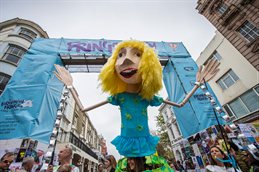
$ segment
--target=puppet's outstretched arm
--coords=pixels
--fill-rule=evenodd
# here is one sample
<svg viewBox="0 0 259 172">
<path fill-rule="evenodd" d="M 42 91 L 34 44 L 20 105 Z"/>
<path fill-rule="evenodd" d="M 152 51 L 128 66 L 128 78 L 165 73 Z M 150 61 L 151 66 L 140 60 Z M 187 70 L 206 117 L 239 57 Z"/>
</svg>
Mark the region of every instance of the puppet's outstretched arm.
<svg viewBox="0 0 259 172">
<path fill-rule="evenodd" d="M 164 103 L 174 106 L 179 107 L 181 107 L 185 105 L 189 99 L 195 92 L 199 87 L 202 84 L 209 81 L 216 75 L 219 70 L 218 68 L 220 64 L 217 60 L 214 60 L 210 59 L 206 65 L 204 67 L 200 66 L 198 71 L 196 75 L 196 80 L 195 85 L 191 91 L 187 94 L 183 101 L 179 104 L 166 100 L 164 100 Z"/>
<path fill-rule="evenodd" d="M 88 111 L 101 106 L 109 102 L 106 100 L 90 107 L 86 108 L 84 108 L 80 100 L 77 92 L 73 86 L 73 79 L 71 75 L 68 70 L 67 70 L 63 67 L 55 64 L 55 69 L 56 67 L 57 73 L 56 71 L 54 72 L 56 76 L 60 81 L 64 83 L 71 92 L 77 104 L 78 104 L 81 111 L 84 112 Z"/>
</svg>

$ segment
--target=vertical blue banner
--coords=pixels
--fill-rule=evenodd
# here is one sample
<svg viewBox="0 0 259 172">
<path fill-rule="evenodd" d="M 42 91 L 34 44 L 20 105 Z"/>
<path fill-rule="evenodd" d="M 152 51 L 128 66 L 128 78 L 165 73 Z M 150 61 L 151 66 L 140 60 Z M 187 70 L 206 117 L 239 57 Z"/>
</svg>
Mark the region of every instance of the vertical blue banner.
<svg viewBox="0 0 259 172">
<path fill-rule="evenodd" d="M 53 64 L 58 64 L 62 65 L 61 61 L 57 53 L 51 53 L 45 48 L 45 52 L 35 51 L 32 43 L 32 46 L 30 50 L 22 59 L 18 67 L 0 98 L 0 140 L 19 138 L 31 138 L 40 141 L 44 143 L 48 143 L 53 129 L 53 125 L 56 118 L 56 115 L 63 87 L 63 84 L 54 76 L 53 72 L 55 69 Z"/>
<path fill-rule="evenodd" d="M 183 137 L 186 138 L 196 133 L 213 125 L 217 125 L 217 121 L 212 107 L 209 101 L 204 94 L 200 88 L 194 94 L 184 106 L 180 108 L 176 107 L 172 107 L 173 110 L 182 133 Z M 170 101 L 180 103 L 184 98 L 187 93 L 190 92 L 193 87 L 196 80 L 196 72 L 198 71 L 198 67 L 192 58 L 188 56 L 184 58 L 171 58 L 165 67 L 163 71 L 163 78 L 165 86 L 169 96 Z M 214 94 L 208 84 L 208 91 L 216 98 Z M 216 99 L 216 103 L 219 104 L 218 100 Z M 222 125 L 222 122 L 220 116 L 219 118 Z"/>
</svg>

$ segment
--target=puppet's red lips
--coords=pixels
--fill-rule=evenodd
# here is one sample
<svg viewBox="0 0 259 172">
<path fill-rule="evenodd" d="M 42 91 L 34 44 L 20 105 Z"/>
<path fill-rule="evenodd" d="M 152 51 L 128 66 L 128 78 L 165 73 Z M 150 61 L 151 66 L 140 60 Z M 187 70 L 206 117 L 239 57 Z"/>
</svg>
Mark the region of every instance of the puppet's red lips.
<svg viewBox="0 0 259 172">
<path fill-rule="evenodd" d="M 123 76 L 123 77 L 128 78 L 132 77 L 136 72 L 137 74 L 137 69 L 133 68 L 129 68 L 127 69 L 126 69 L 119 73 Z"/>
</svg>

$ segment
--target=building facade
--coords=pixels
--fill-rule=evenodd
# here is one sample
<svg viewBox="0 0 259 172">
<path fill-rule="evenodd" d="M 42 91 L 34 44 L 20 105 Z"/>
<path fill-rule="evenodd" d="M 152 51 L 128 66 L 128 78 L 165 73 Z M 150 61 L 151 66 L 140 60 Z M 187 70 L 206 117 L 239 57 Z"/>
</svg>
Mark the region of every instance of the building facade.
<svg viewBox="0 0 259 172">
<path fill-rule="evenodd" d="M 227 39 L 221 33 L 217 31 L 214 37 L 196 61 L 198 65 L 202 65 L 206 63 L 211 58 L 218 60 L 220 63 L 219 69 L 221 69 L 209 83 L 212 89 L 216 95 L 219 101 L 231 119 L 237 123 L 258 122 L 259 112 L 259 87 L 258 83 L 259 79 L 259 73 L 254 67 Z"/>
<path fill-rule="evenodd" d="M 257 70 L 259 70 L 258 50 L 259 40 L 258 36 L 259 34 L 259 0 L 198 0 L 196 9 L 197 9 L 199 13 L 208 19 L 210 23 L 214 25 L 219 32 L 242 54 L 249 63 Z"/>
<path fill-rule="evenodd" d="M 73 148 L 73 156 L 72 163 L 78 166 L 82 172 L 93 171 L 97 171 L 98 158 L 97 154 L 101 154 L 101 148 L 103 137 L 99 137 L 97 131 L 90 120 L 87 114 L 80 111 L 79 107 L 76 103 L 71 94 L 72 93 L 67 92 L 68 95 L 66 99 L 62 100 L 64 106 L 60 108 L 63 113 L 58 134 L 56 149 L 56 153 L 67 145 Z M 15 71 L 21 60 L 31 45 L 34 38 L 49 38 L 47 33 L 37 24 L 31 21 L 18 18 L 16 18 L 0 23 L 0 96 L 8 82 Z M 23 140 L 21 139 L 17 139 L 13 140 L 0 140 L 0 148 L 4 150 L 14 147 L 19 147 Z M 47 147 L 43 145 L 39 145 L 38 148 L 46 151 Z"/>
<path fill-rule="evenodd" d="M 183 161 L 183 154 L 181 150 L 182 148 L 180 144 L 181 143 L 182 135 L 178 125 L 176 119 L 175 115 L 170 105 L 164 103 L 160 106 L 159 110 L 160 112 L 163 116 L 164 121 L 166 125 L 166 129 L 169 137 L 170 142 L 172 147 L 171 146 L 176 161 L 178 160 Z"/>
<path fill-rule="evenodd" d="M 68 96 L 67 100 L 60 100 L 64 101 L 64 105 L 61 110 L 63 114 L 61 121 L 57 139 L 57 143 L 56 148 L 59 150 L 65 147 L 63 146 L 69 145 L 73 150 L 73 156 L 72 163 L 79 167 L 80 171 L 85 172 L 92 171 L 96 171 L 99 157 L 98 156 L 101 151 L 101 145 L 100 140 L 103 139 L 99 137 L 96 129 L 95 129 L 88 116 L 87 113 L 81 112 L 72 95 L 70 92 L 67 92 Z"/>
<path fill-rule="evenodd" d="M 0 96 L 8 82 L 19 64 L 19 63 L 23 56 L 27 51 L 31 44 L 34 38 L 48 38 L 48 34 L 37 24 L 31 21 L 26 20 L 17 18 L 13 18 L 15 19 L 8 20 L 1 23 L 0 24 Z"/>
</svg>

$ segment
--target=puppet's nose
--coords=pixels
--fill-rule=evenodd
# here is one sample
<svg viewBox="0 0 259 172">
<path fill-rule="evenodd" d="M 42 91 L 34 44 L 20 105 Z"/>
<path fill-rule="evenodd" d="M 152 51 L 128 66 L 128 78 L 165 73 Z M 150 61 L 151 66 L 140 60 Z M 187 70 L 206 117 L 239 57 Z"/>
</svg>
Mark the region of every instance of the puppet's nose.
<svg viewBox="0 0 259 172">
<path fill-rule="evenodd" d="M 123 61 L 121 65 L 129 65 L 133 63 L 133 62 L 129 56 L 127 56 Z"/>
</svg>

